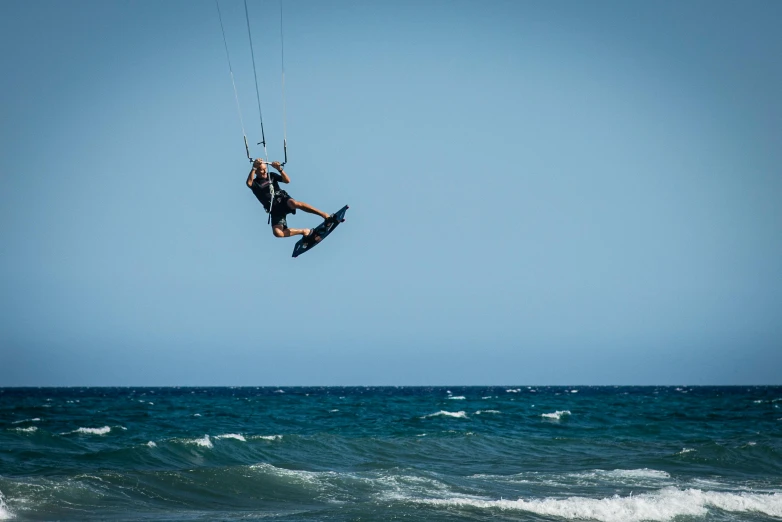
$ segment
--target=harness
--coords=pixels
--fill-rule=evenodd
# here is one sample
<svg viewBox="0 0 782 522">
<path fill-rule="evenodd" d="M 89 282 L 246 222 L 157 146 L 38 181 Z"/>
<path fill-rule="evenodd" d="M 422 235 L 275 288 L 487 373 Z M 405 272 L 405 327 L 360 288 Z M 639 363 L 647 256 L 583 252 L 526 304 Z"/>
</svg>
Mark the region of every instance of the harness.
<svg viewBox="0 0 782 522">
<path fill-rule="evenodd" d="M 269 217 L 266 224 L 269 224 L 271 219 L 271 214 L 275 199 L 275 197 L 278 193 L 274 190 L 274 185 L 271 173 L 267 173 L 267 179 L 266 184 L 268 185 L 269 195 L 270 196 L 268 208 L 265 207 L 265 210 Z M 262 184 L 260 188 L 264 188 Z"/>
<path fill-rule="evenodd" d="M 274 184 L 271 175 L 271 173 L 267 173 L 269 181 L 270 201 L 269 208 L 267 212 L 268 216 L 267 225 L 271 223 L 271 216 L 272 208 L 274 203 L 276 192 L 275 194 Z"/>
<path fill-rule="evenodd" d="M 272 212 L 276 202 L 277 205 L 281 205 L 286 197 L 290 198 L 287 192 L 281 189 L 278 191 L 275 190 L 273 181 L 270 174 L 267 182 L 269 194 L 269 203 L 268 208 L 265 204 L 264 207 L 265 211 L 269 216 L 267 220 L 267 224 L 271 223 Z M 262 190 L 267 188 L 265 186 L 261 185 Z"/>
</svg>

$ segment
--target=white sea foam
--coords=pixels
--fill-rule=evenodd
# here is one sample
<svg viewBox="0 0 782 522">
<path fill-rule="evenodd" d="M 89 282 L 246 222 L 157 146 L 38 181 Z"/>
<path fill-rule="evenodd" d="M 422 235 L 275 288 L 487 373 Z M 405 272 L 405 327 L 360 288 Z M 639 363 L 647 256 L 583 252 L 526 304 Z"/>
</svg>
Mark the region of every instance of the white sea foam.
<svg viewBox="0 0 782 522">
<path fill-rule="evenodd" d="M 355 478 L 376 490 L 376 496 L 381 501 L 407 501 L 413 498 L 424 498 L 428 497 L 447 498 L 453 495 L 451 488 L 439 480 L 430 476 L 423 476 L 415 474 L 400 473 L 396 471 L 372 473 L 367 476 L 355 476 Z"/>
<path fill-rule="evenodd" d="M 42 420 L 39 418 L 32 418 L 34 419 L 29 419 L 17 421 L 15 421 L 11 424 L 19 424 L 29 422 L 39 422 Z"/>
<path fill-rule="evenodd" d="M 87 428 L 81 427 L 71 432 L 63 433 L 63 435 L 74 434 L 74 433 L 94 435 L 100 435 L 100 436 L 108 434 L 111 430 L 110 426 L 106 426 L 99 428 Z"/>
<path fill-rule="evenodd" d="M 453 400 L 464 400 L 467 398 L 464 396 L 451 396 L 447 398 Z"/>
<path fill-rule="evenodd" d="M 618 479 L 641 479 L 664 480 L 670 479 L 670 474 L 664 471 L 645 468 L 640 469 L 625 469 L 603 470 L 596 470 L 585 472 L 576 473 L 572 476 L 581 477 L 592 477 Z"/>
<path fill-rule="evenodd" d="M 331 413 L 339 412 L 339 409 L 333 409 L 328 411 Z"/>
<path fill-rule="evenodd" d="M 244 436 L 240 434 L 222 434 L 224 435 L 219 435 L 214 438 L 219 439 L 233 439 L 238 440 L 243 442 L 247 442 Z"/>
<path fill-rule="evenodd" d="M 278 476 L 285 477 L 308 483 L 318 483 L 322 482 L 322 478 L 329 477 L 335 477 L 339 475 L 337 472 L 329 471 L 321 472 L 317 472 L 301 470 L 291 470 L 277 467 L 271 464 L 265 463 L 250 465 L 250 469 L 260 470 L 264 472 Z"/>
<path fill-rule="evenodd" d="M 200 417 L 203 416 L 199 413 L 197 413 L 192 416 L 196 417 Z"/>
<path fill-rule="evenodd" d="M 492 413 L 493 414 L 497 414 L 502 413 L 498 410 L 477 410 L 479 411 L 474 412 L 479 415 L 482 414 Z"/>
<path fill-rule="evenodd" d="M 529 512 L 545 516 L 552 516 L 570 520 L 597 520 L 603 522 L 634 522 L 651 521 L 668 522 L 677 517 L 702 517 L 708 514 L 710 507 L 731 512 L 757 512 L 774 517 L 782 517 L 782 493 L 766 494 L 707 492 L 696 489 L 680 490 L 670 487 L 655 492 L 625 497 L 617 496 L 599 499 L 582 497 L 506 500 L 486 500 L 459 497 L 444 499 L 426 499 L 417 501 L 435 506 L 480 508 Z"/>
<path fill-rule="evenodd" d="M 187 442 L 189 443 L 198 445 L 202 447 L 209 448 L 213 448 L 213 443 L 212 443 L 208 434 L 206 434 L 203 438 L 197 439 L 188 440 Z"/>
<path fill-rule="evenodd" d="M 481 398 L 484 400 L 493 398 L 490 396 L 486 396 Z"/>
<path fill-rule="evenodd" d="M 14 514 L 8 510 L 8 508 L 5 502 L 1 491 L 0 493 L 0 520 L 9 520 L 14 518 Z"/>
<path fill-rule="evenodd" d="M 256 435 L 249 438 L 253 439 L 270 440 L 268 441 L 276 440 L 280 440 L 282 439 L 282 435 Z"/>
<path fill-rule="evenodd" d="M 148 447 L 153 448 L 157 447 L 157 444 L 153 441 L 149 441 L 147 444 Z"/>
<path fill-rule="evenodd" d="M 23 432 L 32 433 L 36 431 L 37 431 L 38 428 L 35 426 L 30 426 L 32 427 L 22 428 L 15 428 L 14 430 L 18 432 Z"/>
<path fill-rule="evenodd" d="M 672 486 L 676 483 L 667 472 L 646 468 L 640 469 L 619 469 L 609 470 L 597 469 L 572 473 L 558 473 L 524 472 L 512 475 L 486 475 L 482 474 L 474 475 L 470 478 L 486 480 L 492 483 L 529 484 L 544 485 L 561 489 L 568 489 L 575 485 L 583 487 L 605 486 L 606 485 L 630 487 L 659 488 Z"/>
<path fill-rule="evenodd" d="M 521 391 L 521 389 L 507 389 L 506 392 L 509 393 L 520 393 Z"/>
<path fill-rule="evenodd" d="M 553 413 L 545 413 L 541 415 L 542 417 L 556 420 L 560 420 L 563 416 L 567 415 L 571 415 L 571 413 L 568 409 L 564 411 L 557 411 Z"/>
<path fill-rule="evenodd" d="M 681 455 L 692 452 L 697 451 L 694 449 L 688 448 L 683 448 L 679 453 L 678 451 L 677 455 Z"/>
<path fill-rule="evenodd" d="M 277 390 L 276 389 L 274 393 L 285 393 L 284 390 L 280 389 Z"/>
<path fill-rule="evenodd" d="M 438 416 L 445 416 L 457 418 L 467 418 L 465 411 L 454 412 L 450 412 L 442 410 L 438 412 L 427 415 L 420 418 L 426 418 Z"/>
</svg>

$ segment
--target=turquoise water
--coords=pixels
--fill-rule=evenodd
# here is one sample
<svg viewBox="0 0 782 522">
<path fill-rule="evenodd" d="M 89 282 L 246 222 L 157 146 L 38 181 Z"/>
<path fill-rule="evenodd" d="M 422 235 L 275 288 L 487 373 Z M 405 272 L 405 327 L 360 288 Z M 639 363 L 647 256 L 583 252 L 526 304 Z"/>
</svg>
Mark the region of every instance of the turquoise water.
<svg viewBox="0 0 782 522">
<path fill-rule="evenodd" d="M 244 520 L 265 519 L 291 521 L 394 520 L 654 521 L 765 521 L 782 519 L 782 387 L 503 387 L 397 388 L 0 388 L 0 520 Z"/>
</svg>

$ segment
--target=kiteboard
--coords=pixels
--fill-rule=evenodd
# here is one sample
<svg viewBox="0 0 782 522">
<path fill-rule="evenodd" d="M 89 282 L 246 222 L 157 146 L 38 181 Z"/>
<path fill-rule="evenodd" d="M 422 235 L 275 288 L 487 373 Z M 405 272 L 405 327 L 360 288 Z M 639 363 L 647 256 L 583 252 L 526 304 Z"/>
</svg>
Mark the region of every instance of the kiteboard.
<svg viewBox="0 0 782 522">
<path fill-rule="evenodd" d="M 325 239 L 339 224 L 345 221 L 344 215 L 350 206 L 346 205 L 322 223 L 313 229 L 309 235 L 304 237 L 297 242 L 294 248 L 292 256 L 295 258 L 304 253 L 310 250 Z"/>
</svg>

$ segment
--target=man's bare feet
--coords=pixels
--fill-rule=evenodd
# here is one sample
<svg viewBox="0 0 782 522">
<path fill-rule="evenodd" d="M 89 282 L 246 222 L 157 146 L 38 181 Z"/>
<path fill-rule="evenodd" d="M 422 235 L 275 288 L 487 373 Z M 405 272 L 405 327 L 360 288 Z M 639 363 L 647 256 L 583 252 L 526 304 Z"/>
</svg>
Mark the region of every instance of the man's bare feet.
<svg viewBox="0 0 782 522">
<path fill-rule="evenodd" d="M 314 231 L 314 229 L 306 229 L 306 234 L 305 232 L 304 237 L 310 240 L 315 240 L 313 241 L 318 242 L 323 238 L 321 238 L 317 235 L 312 235 Z"/>
</svg>

